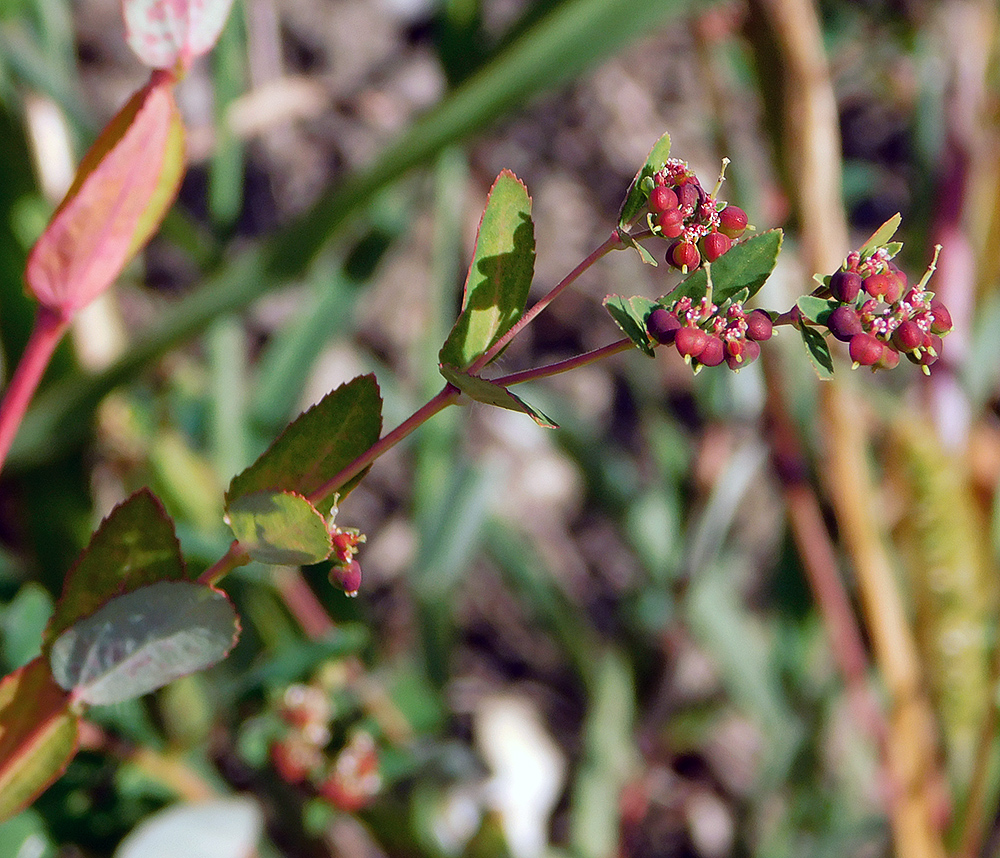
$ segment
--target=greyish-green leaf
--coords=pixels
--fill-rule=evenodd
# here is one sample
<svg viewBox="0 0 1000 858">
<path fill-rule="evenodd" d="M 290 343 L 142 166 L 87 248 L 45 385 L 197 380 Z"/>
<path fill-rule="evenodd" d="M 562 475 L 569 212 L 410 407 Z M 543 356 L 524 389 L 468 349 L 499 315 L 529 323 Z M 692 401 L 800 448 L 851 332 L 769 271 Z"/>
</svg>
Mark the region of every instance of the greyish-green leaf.
<svg viewBox="0 0 1000 858">
<path fill-rule="evenodd" d="M 657 302 L 641 296 L 635 296 L 628 298 L 616 295 L 605 297 L 604 305 L 616 323 L 638 348 L 650 357 L 654 356 L 653 346 L 646 331 L 646 320 L 650 313 L 658 306 Z"/>
<path fill-rule="evenodd" d="M 483 378 L 465 373 L 453 366 L 442 364 L 440 370 L 445 379 L 475 401 L 527 414 L 539 425 L 545 428 L 558 428 L 557 424 L 543 413 L 512 393 L 507 388 Z"/>
<path fill-rule="evenodd" d="M 665 165 L 670 153 L 671 142 L 669 133 L 664 133 L 654 145 L 650 151 L 644 164 L 636 174 L 629 188 L 619 213 L 618 223 L 619 229 L 625 229 L 643 209 L 648 198 L 648 192 L 643 186 L 644 180 L 651 177 Z"/>
</svg>

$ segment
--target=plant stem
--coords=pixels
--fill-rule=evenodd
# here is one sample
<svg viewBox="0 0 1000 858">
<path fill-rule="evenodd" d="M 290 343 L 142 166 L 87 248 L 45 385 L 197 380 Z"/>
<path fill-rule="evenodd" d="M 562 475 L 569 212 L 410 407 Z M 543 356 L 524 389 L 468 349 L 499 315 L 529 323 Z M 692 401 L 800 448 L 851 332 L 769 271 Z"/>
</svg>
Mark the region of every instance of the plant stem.
<svg viewBox="0 0 1000 858">
<path fill-rule="evenodd" d="M 457 387 L 447 383 L 442 390 L 395 429 L 380 439 L 361 455 L 307 497 L 310 502 L 315 504 L 359 474 L 374 461 L 402 440 L 421 425 L 444 408 L 457 402 L 461 394 Z"/>
<path fill-rule="evenodd" d="M 547 365 L 517 372 L 490 380 L 494 384 L 508 386 L 532 380 L 548 377 L 580 367 L 629 349 L 633 344 L 630 338 L 626 337 L 607 345 L 573 357 Z"/>
<path fill-rule="evenodd" d="M 41 306 L 37 311 L 33 330 L 0 406 L 0 469 L 2 467 L 28 406 L 42 378 L 57 345 L 69 326 L 69 318 L 54 310 Z"/>
<path fill-rule="evenodd" d="M 225 555 L 204 571 L 198 579 L 198 583 L 202 584 L 213 585 L 217 584 L 219 580 L 234 569 L 249 563 L 251 559 L 248 553 L 241 545 L 238 540 L 233 540 Z"/>
<path fill-rule="evenodd" d="M 624 246 L 617 228 L 610 235 L 607 240 L 583 260 L 546 295 L 525 312 L 519 320 L 490 348 L 486 352 L 470 365 L 466 372 L 471 375 L 475 375 L 501 352 L 513 338 L 587 269 L 610 251 Z"/>
</svg>

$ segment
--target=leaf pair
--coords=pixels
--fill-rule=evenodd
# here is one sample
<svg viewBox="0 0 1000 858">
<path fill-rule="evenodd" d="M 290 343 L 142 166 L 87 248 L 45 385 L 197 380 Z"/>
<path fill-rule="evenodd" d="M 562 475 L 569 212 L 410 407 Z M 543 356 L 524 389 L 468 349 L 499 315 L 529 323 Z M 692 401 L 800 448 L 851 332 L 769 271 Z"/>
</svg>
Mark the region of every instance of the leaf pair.
<svg viewBox="0 0 1000 858">
<path fill-rule="evenodd" d="M 551 428 L 556 424 L 542 413 L 502 386 L 479 376 L 472 368 L 494 348 L 522 316 L 532 281 L 535 255 L 534 225 L 531 216 L 531 200 L 523 183 L 508 169 L 500 173 L 490 191 L 478 230 L 473 256 L 466 278 L 460 315 L 439 353 L 440 371 L 446 380 L 473 400 L 527 414 L 540 425 Z"/>
<path fill-rule="evenodd" d="M 171 521 L 150 491 L 144 489 L 114 509 L 96 532 L 66 579 L 63 592 L 43 636 L 42 655 L 0 681 L 0 818 L 11 815 L 29 802 L 61 773 L 76 751 L 80 714 L 86 705 L 116 703 L 140 696 L 186 674 L 206 668 L 224 658 L 237 639 L 239 625 L 234 608 L 222 592 L 191 580 L 185 569 Z"/>
</svg>

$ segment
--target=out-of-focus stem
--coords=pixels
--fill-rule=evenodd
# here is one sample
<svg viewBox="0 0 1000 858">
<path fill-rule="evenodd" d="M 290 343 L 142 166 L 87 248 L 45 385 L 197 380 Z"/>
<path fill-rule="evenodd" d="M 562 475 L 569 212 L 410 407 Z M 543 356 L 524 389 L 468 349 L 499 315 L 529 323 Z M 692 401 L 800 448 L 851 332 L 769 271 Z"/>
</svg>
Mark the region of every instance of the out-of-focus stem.
<svg viewBox="0 0 1000 858">
<path fill-rule="evenodd" d="M 856 570 L 861 601 L 876 658 L 889 693 L 888 767 L 896 790 L 891 815 L 896 854 L 902 858 L 944 858 L 940 825 L 943 779 L 938 769 L 931 709 L 924 690 L 917 651 L 886 549 L 866 456 L 867 446 L 859 404 L 851 399 L 840 382 L 825 384 L 820 392 L 826 456 L 825 474 L 844 544 Z M 838 115 L 818 15 L 812 0 L 754 0 L 768 20 L 778 45 L 785 76 L 784 122 L 791 183 L 800 220 L 804 263 L 814 272 L 831 272 L 839 265 L 847 245 L 846 219 L 842 203 Z"/>
<path fill-rule="evenodd" d="M 586 365 L 629 349 L 632 345 L 632 341 L 627 337 L 607 345 L 573 357 L 544 366 L 517 372 L 490 380 L 497 385 L 508 386 L 532 380 L 548 377 Z"/>
<path fill-rule="evenodd" d="M 33 330 L 0 406 L 0 469 L 4 462 L 29 404 L 42 378 L 57 345 L 68 328 L 70 320 L 60 313 L 42 306 L 37 311 Z"/>
</svg>

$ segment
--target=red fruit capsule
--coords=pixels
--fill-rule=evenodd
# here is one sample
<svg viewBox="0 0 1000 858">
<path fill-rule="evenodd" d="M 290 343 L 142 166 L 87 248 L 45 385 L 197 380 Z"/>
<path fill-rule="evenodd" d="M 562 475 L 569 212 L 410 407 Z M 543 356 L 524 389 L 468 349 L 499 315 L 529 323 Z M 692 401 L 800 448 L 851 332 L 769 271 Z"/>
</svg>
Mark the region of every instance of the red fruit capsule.
<svg viewBox="0 0 1000 858">
<path fill-rule="evenodd" d="M 890 272 L 869 275 L 863 282 L 864 289 L 873 297 L 891 304 L 899 300 L 902 293 L 902 285 L 898 277 Z"/>
<path fill-rule="evenodd" d="M 773 330 L 773 323 L 768 313 L 759 309 L 755 309 L 746 317 L 747 327 L 746 336 L 750 339 L 760 342 L 767 341 L 772 336 Z"/>
<path fill-rule="evenodd" d="M 675 344 L 679 354 L 684 357 L 698 357 L 706 347 L 708 339 L 708 334 L 704 331 L 695 327 L 683 327 L 677 331 L 675 338 Z"/>
<path fill-rule="evenodd" d="M 677 196 L 672 189 L 662 185 L 654 187 L 649 196 L 649 206 L 652 211 L 657 213 L 661 213 L 678 208 L 678 201 Z"/>
<path fill-rule="evenodd" d="M 930 308 L 933 315 L 933 320 L 931 324 L 931 331 L 935 334 L 944 334 L 949 332 L 953 326 L 952 318 L 950 312 L 942 302 L 935 298 L 930 302 Z"/>
<path fill-rule="evenodd" d="M 704 237 L 702 242 L 704 255 L 709 262 L 714 262 L 732 247 L 732 240 L 727 236 L 721 232 L 713 232 Z"/>
<path fill-rule="evenodd" d="M 827 325 L 834 337 L 843 342 L 850 342 L 854 336 L 861 334 L 863 330 L 860 318 L 854 307 L 845 304 L 834 309 L 827 319 Z"/>
<path fill-rule="evenodd" d="M 861 289 L 862 279 L 856 271 L 839 270 L 831 276 L 829 287 L 832 295 L 837 301 L 848 303 L 855 301 Z"/>
<path fill-rule="evenodd" d="M 667 250 L 666 261 L 673 266 L 683 271 L 688 272 L 695 270 L 700 264 L 701 258 L 700 253 L 694 244 L 684 241 L 677 241 Z"/>
<path fill-rule="evenodd" d="M 737 351 L 732 348 L 738 341 L 731 343 L 726 359 L 727 364 L 729 368 L 737 371 L 747 366 L 758 358 L 760 354 L 760 347 L 759 343 L 753 340 L 748 339 L 741 342 L 741 348 Z"/>
<path fill-rule="evenodd" d="M 362 580 L 362 572 L 360 564 L 355 560 L 351 560 L 347 565 L 335 564 L 331 566 L 329 576 L 331 583 L 343 589 L 348 596 L 352 597 L 357 596 Z"/>
<path fill-rule="evenodd" d="M 885 345 L 871 334 L 862 332 L 851 338 L 849 345 L 849 351 L 852 361 L 863 366 L 871 366 L 875 364 L 881 359 Z"/>
<path fill-rule="evenodd" d="M 668 238 L 677 238 L 683 231 L 683 216 L 679 209 L 675 208 L 661 213 L 657 218 L 657 224 L 661 230 L 663 235 Z"/>
<path fill-rule="evenodd" d="M 719 213 L 720 227 L 720 231 L 730 238 L 738 238 L 747 229 L 748 223 L 748 217 L 746 213 L 742 208 L 732 205 L 728 205 Z"/>
<path fill-rule="evenodd" d="M 892 344 L 901 351 L 908 352 L 920 346 L 924 338 L 924 333 L 916 322 L 910 320 L 906 320 L 901 323 L 892 334 Z"/>
<path fill-rule="evenodd" d="M 706 366 L 713 367 L 722 363 L 726 356 L 726 351 L 722 340 L 716 335 L 708 334 L 705 345 L 703 349 L 697 357 L 697 361 L 701 364 Z"/>
<path fill-rule="evenodd" d="M 648 333 L 656 342 L 669 345 L 674 342 L 676 333 L 683 325 L 676 314 L 659 306 L 651 312 L 646 321 L 646 328 Z"/>
</svg>

